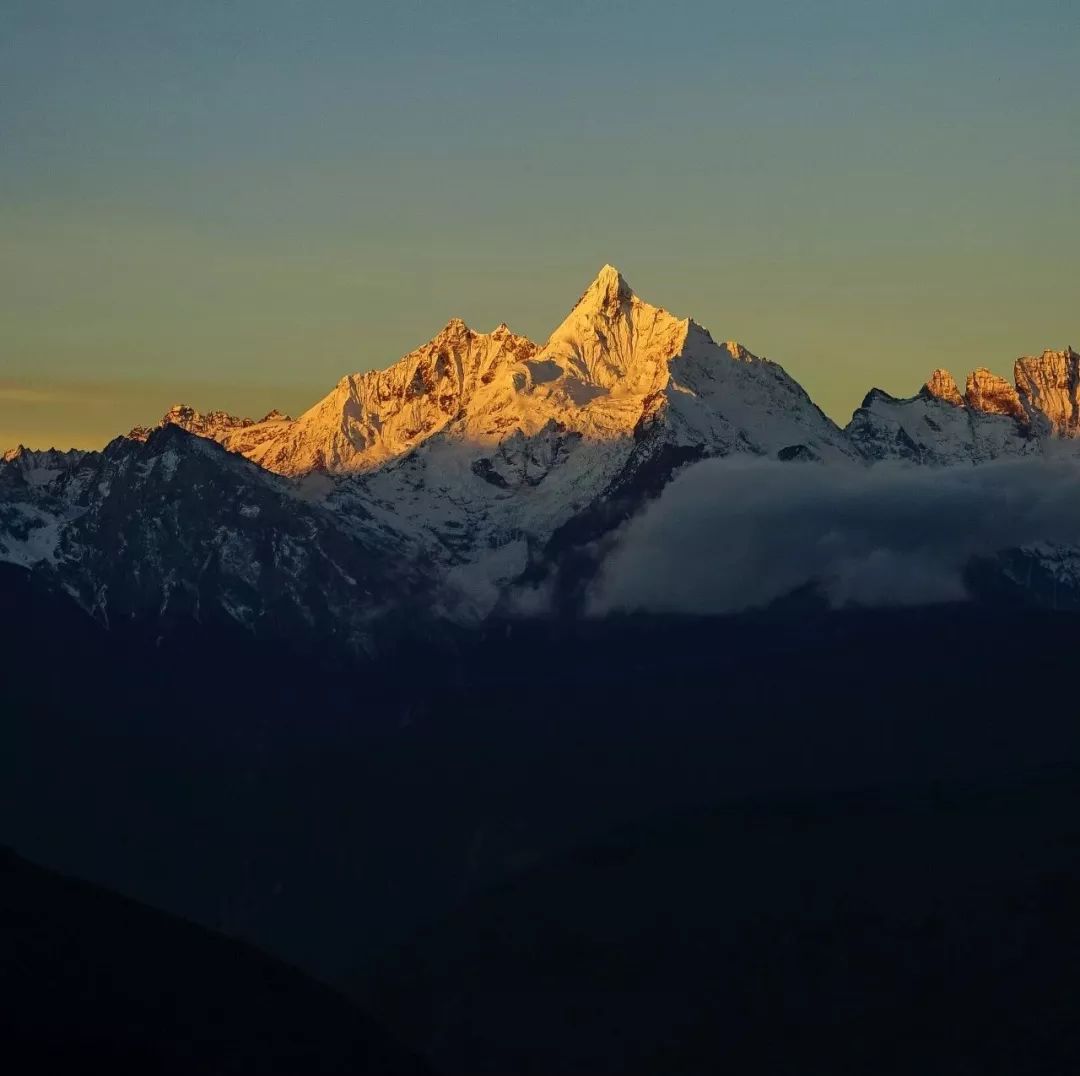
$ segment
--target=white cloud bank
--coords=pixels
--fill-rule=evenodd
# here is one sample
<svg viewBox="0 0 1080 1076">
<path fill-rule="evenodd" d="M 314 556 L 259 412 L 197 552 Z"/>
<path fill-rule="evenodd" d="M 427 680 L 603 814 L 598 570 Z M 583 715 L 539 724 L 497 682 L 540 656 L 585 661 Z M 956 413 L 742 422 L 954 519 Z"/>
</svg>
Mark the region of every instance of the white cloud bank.
<svg viewBox="0 0 1080 1076">
<path fill-rule="evenodd" d="M 893 605 L 964 599 L 963 568 L 972 556 L 1035 542 L 1080 543 L 1080 462 L 1031 458 L 967 467 L 937 469 L 887 464 L 871 467 L 785 463 L 731 458 L 705 461 L 687 468 L 644 512 L 626 525 L 591 592 L 590 609 L 595 614 L 617 611 L 723 613 L 764 605 L 809 582 L 819 582 L 833 604 Z"/>
</svg>

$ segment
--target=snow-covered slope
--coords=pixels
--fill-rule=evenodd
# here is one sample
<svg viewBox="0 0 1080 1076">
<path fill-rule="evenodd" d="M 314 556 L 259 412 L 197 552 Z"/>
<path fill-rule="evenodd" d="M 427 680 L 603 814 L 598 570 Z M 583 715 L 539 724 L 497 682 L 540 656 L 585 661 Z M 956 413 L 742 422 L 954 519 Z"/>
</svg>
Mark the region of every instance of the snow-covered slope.
<svg viewBox="0 0 1080 1076">
<path fill-rule="evenodd" d="M 458 322 L 388 371 L 347 379 L 278 441 L 266 443 L 252 458 L 290 474 L 310 473 L 316 463 L 341 476 L 330 486 L 329 501 L 345 516 L 358 506 L 415 535 L 483 612 L 493 604 L 502 588 L 545 557 L 556 533 L 577 517 L 589 518 L 588 541 L 616 525 L 680 465 L 705 456 L 738 453 L 838 460 L 855 456 L 841 432 L 777 364 L 756 357 L 735 343 L 717 344 L 703 328 L 642 301 L 610 265 L 602 270 L 542 349 L 508 333 L 476 334 Z"/>
<path fill-rule="evenodd" d="M 930 381 L 914 398 L 896 398 L 876 388 L 870 391 L 844 431 L 851 442 L 868 461 L 901 459 L 920 464 L 941 465 L 984 462 L 1006 456 L 1021 455 L 1039 451 L 1039 444 L 1026 423 L 1000 413 L 987 413 L 962 401 L 957 402 L 934 391 L 941 386 Z"/>
<path fill-rule="evenodd" d="M 828 460 L 857 457 L 845 437 L 781 368 L 734 343 L 716 343 L 703 327 L 640 300 L 617 270 L 606 265 L 542 348 L 503 325 L 488 333 L 476 332 L 455 318 L 430 341 L 385 370 L 347 376 L 330 394 L 294 421 L 276 414 L 256 423 L 216 411 L 205 415 L 178 405 L 161 422 L 216 441 L 271 471 L 297 480 L 304 496 L 329 507 L 358 534 L 375 525 L 409 543 L 462 591 L 462 615 L 490 610 L 505 585 L 549 555 L 552 539 L 591 541 L 618 524 L 681 465 L 702 457 L 734 453 Z"/>
</svg>

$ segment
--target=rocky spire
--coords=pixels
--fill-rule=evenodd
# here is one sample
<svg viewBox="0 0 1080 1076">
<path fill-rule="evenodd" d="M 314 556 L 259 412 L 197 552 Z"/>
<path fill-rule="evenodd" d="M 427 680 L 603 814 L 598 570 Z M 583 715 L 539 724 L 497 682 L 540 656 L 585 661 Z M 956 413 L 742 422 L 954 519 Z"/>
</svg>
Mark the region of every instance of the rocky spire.
<svg viewBox="0 0 1080 1076">
<path fill-rule="evenodd" d="M 1070 346 L 1061 351 L 1046 350 L 1039 356 L 1025 356 L 1015 360 L 1014 376 L 1019 393 L 1026 401 L 1030 409 L 1045 416 L 1054 432 L 1060 435 L 1075 436 L 1080 432 L 1080 357 Z"/>
<path fill-rule="evenodd" d="M 981 366 L 968 375 L 965 395 L 968 406 L 983 413 L 1008 415 L 1019 420 L 1026 421 L 1027 415 L 1015 387 L 1008 381 L 994 374 Z"/>
<path fill-rule="evenodd" d="M 924 385 L 920 394 L 926 397 L 935 398 L 956 406 L 964 405 L 964 400 L 951 373 L 943 368 L 938 368 L 933 371 Z"/>
</svg>

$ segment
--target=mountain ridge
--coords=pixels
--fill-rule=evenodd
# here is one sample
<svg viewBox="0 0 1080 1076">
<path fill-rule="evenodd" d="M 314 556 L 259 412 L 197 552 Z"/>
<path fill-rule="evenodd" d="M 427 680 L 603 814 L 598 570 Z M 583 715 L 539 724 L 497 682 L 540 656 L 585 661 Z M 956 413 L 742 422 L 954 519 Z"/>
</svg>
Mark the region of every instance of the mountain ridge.
<svg viewBox="0 0 1080 1076">
<path fill-rule="evenodd" d="M 894 461 L 931 466 L 968 465 L 1080 446 L 1080 357 L 1070 349 L 1017 360 L 1015 386 L 981 368 L 968 375 L 963 396 L 951 375 L 939 367 L 916 395 L 903 399 L 873 388 L 842 430 L 781 366 L 640 298 L 617 268 L 606 264 L 543 345 L 515 333 L 504 323 L 483 334 L 454 317 L 433 337 L 386 369 L 351 374 L 295 420 L 274 410 L 259 421 L 176 404 L 153 429 L 139 426 L 98 453 L 6 453 L 0 464 L 0 558 L 53 575 L 86 609 L 100 615 L 204 615 L 214 608 L 256 632 L 287 624 L 339 629 L 365 649 L 379 622 L 417 601 L 433 615 L 473 622 L 494 612 L 555 602 L 563 612 L 581 613 L 584 588 L 628 521 L 686 466 L 715 456 L 852 466 Z M 354 608 L 332 579 L 364 579 L 367 597 Z M 269 603 L 263 580 L 274 580 Z"/>
<path fill-rule="evenodd" d="M 455 436 L 482 444 L 496 444 L 517 433 L 533 438 L 551 422 L 598 441 L 635 433 L 667 409 L 656 394 L 685 389 L 669 368 L 689 343 L 714 344 L 711 334 L 691 318 L 680 318 L 642 301 L 618 268 L 606 263 L 543 345 L 513 332 L 505 322 L 484 334 L 454 316 L 428 341 L 388 366 L 344 376 L 330 393 L 295 419 L 274 410 L 258 421 L 218 411 L 199 412 L 185 404 L 174 405 L 156 425 L 174 424 L 220 443 L 272 471 L 296 478 L 312 473 L 360 474 L 391 464 L 437 435 Z M 967 374 L 963 394 L 949 370 L 936 368 L 914 397 L 899 397 L 873 388 L 844 428 L 837 445 L 866 459 L 901 458 L 933 463 L 974 462 L 1035 450 L 1035 441 L 1080 436 L 1080 356 L 1070 347 L 1015 359 L 1012 383 L 981 366 Z M 942 447 L 937 409 L 882 407 L 887 400 L 908 404 L 920 399 L 966 408 L 966 422 L 944 421 L 956 429 Z M 731 340 L 716 346 L 732 361 L 776 366 Z M 127 436 L 145 440 L 150 428 L 136 426 Z M 981 416 L 999 416 L 1015 424 L 983 422 Z"/>
</svg>

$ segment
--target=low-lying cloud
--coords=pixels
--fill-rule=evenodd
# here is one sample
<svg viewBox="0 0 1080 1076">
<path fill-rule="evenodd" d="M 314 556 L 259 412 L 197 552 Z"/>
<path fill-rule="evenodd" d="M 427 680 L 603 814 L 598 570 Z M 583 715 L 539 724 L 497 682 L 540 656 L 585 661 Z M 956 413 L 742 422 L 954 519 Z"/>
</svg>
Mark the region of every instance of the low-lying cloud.
<svg viewBox="0 0 1080 1076">
<path fill-rule="evenodd" d="M 729 459 L 708 460 L 688 468 L 640 515 L 625 526 L 593 589 L 589 608 L 595 613 L 641 610 L 692 613 L 732 612 L 764 605 L 808 583 L 818 583 L 833 604 L 898 605 L 965 599 L 964 569 L 972 557 L 1036 542 L 1080 543 L 1080 464 L 1067 460 L 1027 459 L 942 469 L 885 464 L 870 467 L 786 463 Z"/>
</svg>

